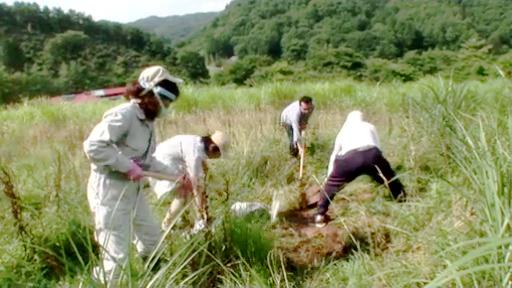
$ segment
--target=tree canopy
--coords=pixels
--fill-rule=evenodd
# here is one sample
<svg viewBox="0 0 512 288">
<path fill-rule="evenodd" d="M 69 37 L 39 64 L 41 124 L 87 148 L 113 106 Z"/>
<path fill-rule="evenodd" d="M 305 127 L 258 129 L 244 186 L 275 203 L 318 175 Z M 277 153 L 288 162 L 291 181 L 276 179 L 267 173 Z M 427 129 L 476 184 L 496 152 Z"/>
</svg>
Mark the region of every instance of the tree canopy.
<svg viewBox="0 0 512 288">
<path fill-rule="evenodd" d="M 376 57 L 390 59 L 402 57 L 409 51 L 426 51 L 434 49 L 449 50 L 458 50 L 468 39 L 477 37 L 484 40 L 492 45 L 493 53 L 503 53 L 512 46 L 512 1 L 503 0 L 319 0 L 234 0 L 222 14 L 196 37 L 190 40 L 189 45 L 196 43 L 206 43 L 210 45 L 195 45 L 211 56 L 227 55 L 226 51 L 233 51 L 237 56 L 264 55 L 276 58 L 283 57 L 291 61 L 304 60 L 310 52 L 319 49 L 337 49 L 343 47 L 350 48 L 366 57 Z"/>
</svg>

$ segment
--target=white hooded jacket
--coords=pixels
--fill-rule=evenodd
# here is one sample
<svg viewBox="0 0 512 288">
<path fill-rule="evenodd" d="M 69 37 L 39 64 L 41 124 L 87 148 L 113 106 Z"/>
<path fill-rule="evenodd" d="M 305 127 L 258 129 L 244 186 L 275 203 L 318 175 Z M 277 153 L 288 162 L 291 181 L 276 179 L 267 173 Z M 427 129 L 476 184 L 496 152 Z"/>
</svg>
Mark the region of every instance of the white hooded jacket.
<svg viewBox="0 0 512 288">
<path fill-rule="evenodd" d="M 361 111 L 356 110 L 349 113 L 345 121 L 336 138 L 334 148 L 331 155 L 328 167 L 328 176 L 332 172 L 334 163 L 336 157 L 345 155 L 348 152 L 357 149 L 375 147 L 380 148 L 380 145 L 378 135 L 374 125 L 367 122 L 363 121 L 363 115 Z"/>
</svg>

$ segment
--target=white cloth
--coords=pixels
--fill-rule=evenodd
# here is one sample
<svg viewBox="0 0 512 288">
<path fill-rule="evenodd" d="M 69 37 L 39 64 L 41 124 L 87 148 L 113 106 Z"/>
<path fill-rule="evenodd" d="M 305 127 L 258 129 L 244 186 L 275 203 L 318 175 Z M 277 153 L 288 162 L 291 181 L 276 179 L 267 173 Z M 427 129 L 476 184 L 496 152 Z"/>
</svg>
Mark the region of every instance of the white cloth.
<svg viewBox="0 0 512 288">
<path fill-rule="evenodd" d="M 154 154 L 153 155 L 158 161 L 164 164 L 176 174 L 182 175 L 186 173 L 190 179 L 194 189 L 199 186 L 202 186 L 204 177 L 203 164 L 208 158 L 206 154 L 203 142 L 201 141 L 201 137 L 196 135 L 177 135 L 162 142 L 157 146 Z M 150 183 L 158 198 L 162 197 L 172 190 L 177 183 L 164 180 L 151 179 Z"/>
<path fill-rule="evenodd" d="M 101 122 L 95 126 L 83 145 L 84 150 L 91 163 L 91 171 L 88 183 L 87 195 L 90 208 L 94 217 L 96 239 L 102 247 L 102 266 L 94 269 L 97 276 L 105 275 L 107 282 L 112 283 L 119 277 L 121 267 L 127 263 L 130 242 L 134 241 L 140 256 L 149 256 L 157 246 L 161 236 L 160 228 L 144 198 L 141 182 L 131 182 L 124 173 L 130 169 L 131 161 L 136 161 L 146 170 L 164 173 L 172 172 L 164 164 L 157 161 L 152 155 L 155 148 L 155 141 L 153 123 L 146 120 L 144 113 L 134 101 L 116 107 L 106 112 Z"/>
<path fill-rule="evenodd" d="M 356 110 L 349 113 L 345 121 L 336 138 L 334 148 L 331 155 L 328 167 L 328 176 L 332 172 L 334 161 L 337 156 L 341 156 L 352 150 L 367 147 L 376 147 L 380 148 L 380 145 L 378 135 L 374 125 L 364 121 L 362 112 Z"/>
<path fill-rule="evenodd" d="M 282 111 L 280 119 L 281 123 L 284 124 L 291 126 L 293 131 L 293 143 L 300 143 L 301 139 L 301 135 L 299 127 L 300 116 L 301 114 L 300 107 L 300 103 L 298 99 L 297 101 L 295 101 L 290 104 Z"/>
<path fill-rule="evenodd" d="M 268 208 L 264 205 L 258 202 L 235 202 L 231 207 L 230 209 L 232 213 L 236 216 L 244 216 L 251 213 L 259 210 L 263 210 L 268 211 Z"/>
</svg>

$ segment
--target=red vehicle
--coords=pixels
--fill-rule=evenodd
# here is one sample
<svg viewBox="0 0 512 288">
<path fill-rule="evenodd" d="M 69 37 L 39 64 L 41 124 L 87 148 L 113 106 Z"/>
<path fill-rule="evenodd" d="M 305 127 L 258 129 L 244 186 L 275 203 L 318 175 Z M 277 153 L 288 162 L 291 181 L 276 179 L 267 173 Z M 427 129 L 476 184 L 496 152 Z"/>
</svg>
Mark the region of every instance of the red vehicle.
<svg viewBox="0 0 512 288">
<path fill-rule="evenodd" d="M 74 94 L 69 94 L 53 97 L 50 99 L 53 101 L 70 101 L 78 103 L 97 100 L 102 99 L 116 99 L 123 96 L 126 90 L 124 86 L 120 87 L 116 87 L 100 89 L 82 92 Z"/>
</svg>

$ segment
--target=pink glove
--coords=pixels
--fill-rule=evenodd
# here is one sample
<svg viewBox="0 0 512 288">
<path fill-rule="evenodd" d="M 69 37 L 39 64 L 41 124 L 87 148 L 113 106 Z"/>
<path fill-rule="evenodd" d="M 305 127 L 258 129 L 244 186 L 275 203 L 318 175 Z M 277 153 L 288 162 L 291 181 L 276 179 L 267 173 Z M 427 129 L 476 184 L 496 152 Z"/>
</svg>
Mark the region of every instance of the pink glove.
<svg viewBox="0 0 512 288">
<path fill-rule="evenodd" d="M 143 178 L 143 171 L 140 167 L 139 165 L 132 161 L 131 165 L 130 170 L 126 173 L 128 177 L 131 181 L 138 181 Z"/>
</svg>

